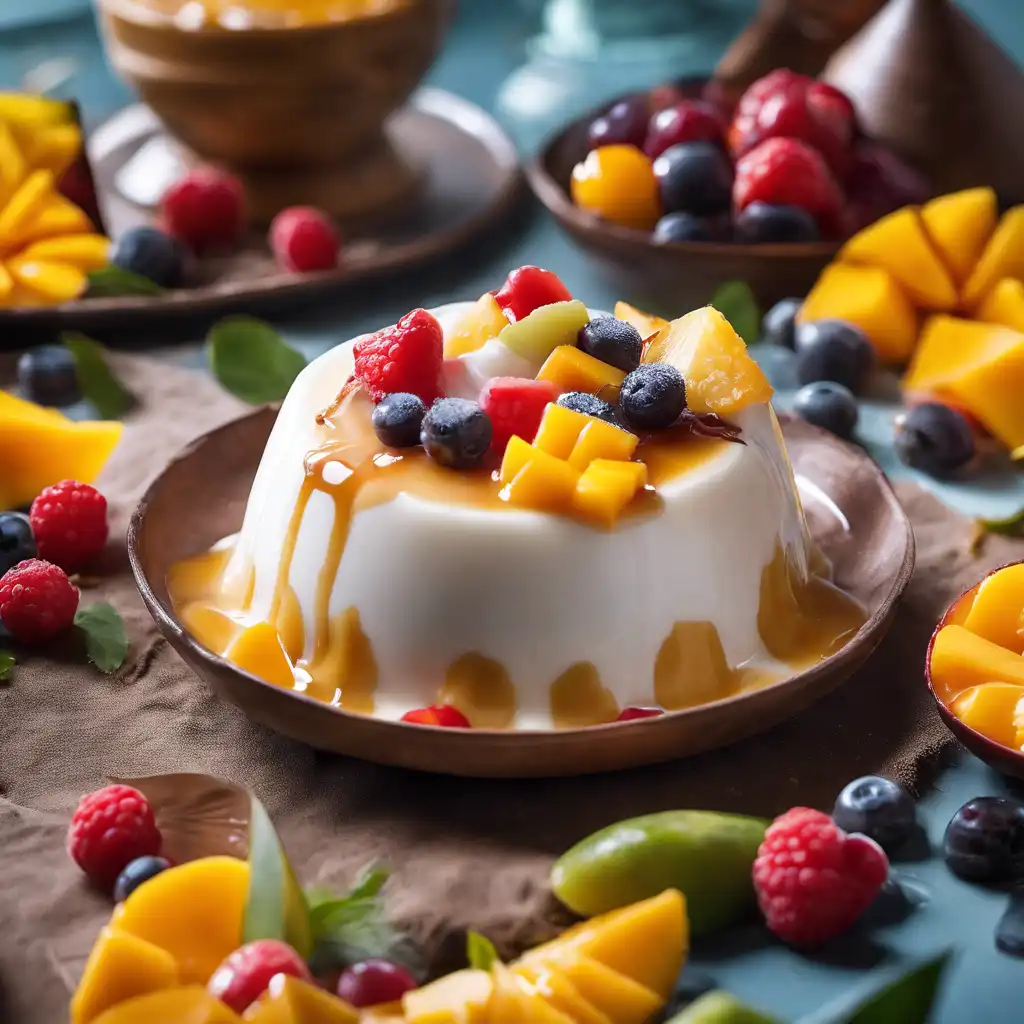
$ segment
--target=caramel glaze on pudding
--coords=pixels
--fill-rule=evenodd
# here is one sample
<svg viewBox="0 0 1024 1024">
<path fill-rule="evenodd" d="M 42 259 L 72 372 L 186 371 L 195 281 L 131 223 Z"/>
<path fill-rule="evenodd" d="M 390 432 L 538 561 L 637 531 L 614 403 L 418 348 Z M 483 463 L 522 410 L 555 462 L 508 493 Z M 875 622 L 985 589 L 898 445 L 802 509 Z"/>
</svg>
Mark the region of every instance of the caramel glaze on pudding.
<svg viewBox="0 0 1024 1024">
<path fill-rule="evenodd" d="M 255 481 L 240 534 L 172 568 L 167 587 L 183 624 L 205 647 L 268 680 L 353 712 L 395 719 L 411 709 L 447 702 L 463 712 L 475 728 L 581 727 L 613 721 L 625 706 L 691 707 L 773 683 L 837 651 L 865 620 L 863 608 L 832 585 L 811 543 L 777 422 L 767 403 L 746 409 L 736 416 L 745 444 L 664 432 L 642 443 L 636 454 L 648 466 L 648 486 L 614 527 L 604 530 L 574 518 L 509 507 L 492 469 L 461 473 L 441 467 L 420 449 L 387 450 L 371 430 L 371 401 L 359 390 L 349 394 L 322 424 L 315 419 L 352 370 L 351 342 L 329 352 L 303 371 L 283 405 Z M 468 303 L 433 311 L 447 331 Z M 262 629 L 270 645 L 248 645 L 258 656 L 241 652 Z"/>
<path fill-rule="evenodd" d="M 140 6 L 168 19 L 177 27 L 184 30 L 199 30 L 209 28 L 233 30 L 291 28 L 358 19 L 391 12 L 404 5 L 405 0 L 133 0 Z"/>
</svg>

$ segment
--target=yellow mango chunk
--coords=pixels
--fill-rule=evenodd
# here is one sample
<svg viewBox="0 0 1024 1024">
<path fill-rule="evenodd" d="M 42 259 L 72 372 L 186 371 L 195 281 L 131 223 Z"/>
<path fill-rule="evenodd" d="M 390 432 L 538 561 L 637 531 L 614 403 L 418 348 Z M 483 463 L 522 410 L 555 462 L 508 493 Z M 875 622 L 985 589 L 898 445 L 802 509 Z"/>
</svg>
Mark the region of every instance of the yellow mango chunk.
<svg viewBox="0 0 1024 1024">
<path fill-rule="evenodd" d="M 79 233 L 70 235 L 47 238 L 29 245 L 21 254 L 19 259 L 28 262 L 38 261 L 65 264 L 86 272 L 108 266 L 111 241 L 103 235 L 88 233 Z"/>
<path fill-rule="evenodd" d="M 0 122 L 5 122 L 16 128 L 34 128 L 75 122 L 74 107 L 67 101 L 33 93 L 8 91 L 0 93 Z"/>
<path fill-rule="evenodd" d="M 987 187 L 978 187 L 940 196 L 927 203 L 920 211 L 921 218 L 930 240 L 958 285 L 963 285 L 971 274 L 996 226 L 998 211 L 995 191 Z"/>
<path fill-rule="evenodd" d="M 405 993 L 402 998 L 402 1007 L 408 1024 L 484 1024 L 488 1021 L 487 1010 L 494 987 L 491 974 L 485 971 L 463 968 L 419 989 Z"/>
<path fill-rule="evenodd" d="M 82 147 L 82 133 L 77 124 L 70 123 L 29 129 L 16 129 L 15 133 L 30 167 L 49 170 L 58 179 L 78 157 Z"/>
<path fill-rule="evenodd" d="M 498 336 L 509 322 L 492 294 L 486 292 L 457 322 L 452 332 L 444 341 L 444 358 L 456 358 L 479 349 L 488 341 Z"/>
<path fill-rule="evenodd" d="M 501 491 L 502 498 L 514 506 L 553 512 L 562 512 L 569 508 L 580 474 L 566 462 L 535 448 L 525 465 Z"/>
<path fill-rule="evenodd" d="M 1005 325 L 1017 331 L 1024 332 L 1024 282 L 1013 278 L 1004 278 L 988 293 L 975 313 L 975 319 L 986 322 Z"/>
<path fill-rule="evenodd" d="M 0 203 L 6 203 L 24 179 L 27 172 L 27 166 L 21 146 L 8 125 L 0 120 Z"/>
<path fill-rule="evenodd" d="M 647 467 L 642 463 L 596 459 L 590 463 L 579 479 L 572 497 L 573 508 L 584 516 L 607 526 L 614 524 L 639 491 L 647 484 Z"/>
<path fill-rule="evenodd" d="M 46 407 L 22 398 L 10 392 L 0 390 L 0 423 L 5 425 L 17 420 L 48 423 L 71 424 L 71 420 L 57 409 Z"/>
<path fill-rule="evenodd" d="M 34 216 L 24 223 L 7 237 L 0 239 L 0 243 L 13 248 L 43 239 L 92 232 L 93 226 L 87 215 L 78 207 L 62 196 L 54 194 L 41 209 L 37 210 Z"/>
<path fill-rule="evenodd" d="M 206 992 L 205 988 L 198 986 L 189 986 L 154 993 L 129 1000 L 111 1008 L 95 1020 L 95 1024 L 241 1024 L 241 1018 L 224 1004 Z"/>
<path fill-rule="evenodd" d="M 568 458 L 569 463 L 575 468 L 582 471 L 595 459 L 613 460 L 627 460 L 631 458 L 639 442 L 639 437 L 606 421 L 593 418 L 591 422 L 584 426 Z"/>
<path fill-rule="evenodd" d="M 173 867 L 156 876 L 134 891 L 119 909 L 114 922 L 118 929 L 165 949 L 177 962 L 183 984 L 205 985 L 214 971 L 227 956 L 241 945 L 242 922 L 249 881 L 249 868 L 246 862 L 230 857 L 218 856 L 203 858 Z"/>
<path fill-rule="evenodd" d="M 669 322 L 660 317 L 645 313 L 625 302 L 619 300 L 614 307 L 613 313 L 614 317 L 631 324 L 645 340 L 668 326 Z"/>
<path fill-rule="evenodd" d="M 48 304 L 58 304 L 70 301 L 83 294 L 87 283 L 85 273 L 76 266 L 59 262 L 30 259 L 26 256 L 21 256 L 7 262 L 6 266 L 16 284 L 31 292 Z"/>
<path fill-rule="evenodd" d="M 643 357 L 645 362 L 666 362 L 675 366 L 682 374 L 686 382 L 688 408 L 697 413 L 711 412 L 728 417 L 751 405 L 769 402 L 774 391 L 764 374 L 749 354 L 743 341 L 722 314 L 710 305 L 692 312 L 670 323 L 647 348 Z"/>
<path fill-rule="evenodd" d="M 533 443 L 534 447 L 543 451 L 556 458 L 568 460 L 582 432 L 595 418 L 586 414 L 550 402 L 546 407 Z"/>
<path fill-rule="evenodd" d="M 577 1024 L 615 1024 L 613 1018 L 596 1007 L 582 996 L 578 989 L 558 967 L 540 964 L 535 966 L 524 966 L 513 967 L 513 973 L 532 983 L 535 989 L 549 1004 L 562 1012 Z"/>
<path fill-rule="evenodd" d="M 492 991 L 486 1010 L 486 1018 L 489 1024 L 529 1024 L 529 1006 L 525 983 L 519 976 L 514 974 L 503 964 L 495 963 L 491 969 Z"/>
<path fill-rule="evenodd" d="M 996 742 L 1006 746 L 1016 746 L 1016 729 L 1014 715 L 1016 707 L 1024 696 L 1024 686 L 1000 682 L 987 682 L 968 689 L 955 698 L 950 706 L 954 714 L 966 725 Z"/>
<path fill-rule="evenodd" d="M 1024 390 L 1024 335 L 1015 332 L 1017 336 L 1017 343 L 990 359 L 971 367 L 945 385 L 945 389 L 954 400 L 969 411 L 997 438 L 1011 451 L 1024 444 L 1024 406 L 1019 399 Z"/>
<path fill-rule="evenodd" d="M 930 673 L 933 687 L 943 701 L 950 701 L 968 689 L 994 680 L 1024 686 L 1024 658 L 957 625 L 948 625 L 941 629 L 936 636 L 931 652 Z"/>
<path fill-rule="evenodd" d="M 537 449 L 532 445 L 517 435 L 513 435 L 510 439 L 504 454 L 499 472 L 499 480 L 502 486 L 509 484 L 512 480 L 524 467 Z"/>
<path fill-rule="evenodd" d="M 525 997 L 525 1009 L 526 1015 L 523 1019 L 523 1024 L 574 1024 L 573 1019 L 556 1007 L 552 1005 L 537 991 L 529 989 Z"/>
<path fill-rule="evenodd" d="M 275 685 L 289 689 L 293 687 L 295 682 L 294 669 L 276 628 L 270 623 L 262 622 L 243 629 L 227 650 L 224 656 L 230 662 L 245 671 Z"/>
<path fill-rule="evenodd" d="M 154 944 L 105 926 L 95 941 L 81 979 L 71 1000 L 70 1017 L 71 1024 L 88 1024 L 110 1007 L 138 996 L 174 987 L 178 984 L 178 967 L 172 955 Z"/>
<path fill-rule="evenodd" d="M 265 994 L 244 1012 L 243 1020 L 252 1024 L 359 1024 L 360 1018 L 359 1012 L 346 1002 L 316 986 L 287 975 L 277 975 L 271 979 Z"/>
<path fill-rule="evenodd" d="M 839 252 L 838 259 L 848 263 L 879 267 L 888 271 L 913 302 L 926 309 L 941 311 L 953 309 L 958 301 L 956 285 L 931 244 L 918 211 L 911 207 L 905 207 L 881 218 L 849 239 Z"/>
<path fill-rule="evenodd" d="M 989 292 L 1001 279 L 1009 277 L 1024 281 L 1024 206 L 1016 206 L 1004 213 L 963 289 L 962 302 L 965 308 L 972 310 L 978 306 Z"/>
<path fill-rule="evenodd" d="M 887 270 L 881 268 L 833 263 L 822 272 L 798 312 L 797 323 L 805 323 L 823 319 L 839 319 L 855 324 L 865 332 L 882 362 L 897 364 L 905 363 L 913 351 L 917 337 L 917 314 L 913 305 Z"/>
<path fill-rule="evenodd" d="M 54 176 L 50 171 L 40 170 L 29 174 L 17 189 L 0 212 L 0 244 L 10 244 L 34 218 L 56 195 Z"/>
<path fill-rule="evenodd" d="M 583 392 L 599 396 L 608 401 L 615 401 L 620 387 L 626 375 L 624 371 L 608 364 L 571 345 L 560 345 L 551 352 L 537 374 L 537 379 L 551 381 L 561 390 Z"/>
<path fill-rule="evenodd" d="M 1024 564 L 1008 566 L 993 573 L 984 579 L 980 585 L 962 625 L 969 631 L 1000 646 L 1019 654 L 1024 650 L 1024 620 Z"/>
<path fill-rule="evenodd" d="M 1017 346 L 1024 335 L 1005 327 L 937 314 L 925 321 L 917 348 L 902 382 L 903 391 L 910 393 L 928 393 L 942 390 L 972 369 L 997 359 Z"/>
</svg>

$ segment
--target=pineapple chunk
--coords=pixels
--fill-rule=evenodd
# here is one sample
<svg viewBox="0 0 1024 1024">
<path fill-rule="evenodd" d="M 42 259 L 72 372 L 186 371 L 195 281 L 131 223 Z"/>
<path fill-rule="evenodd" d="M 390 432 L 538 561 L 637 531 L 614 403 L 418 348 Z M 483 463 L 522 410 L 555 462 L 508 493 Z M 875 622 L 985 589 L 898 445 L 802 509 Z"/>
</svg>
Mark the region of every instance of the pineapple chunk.
<svg viewBox="0 0 1024 1024">
<path fill-rule="evenodd" d="M 487 341 L 497 337 L 509 323 L 493 295 L 487 292 L 469 309 L 457 323 L 452 332 L 444 341 L 444 359 L 456 358 L 480 349 Z"/>
</svg>

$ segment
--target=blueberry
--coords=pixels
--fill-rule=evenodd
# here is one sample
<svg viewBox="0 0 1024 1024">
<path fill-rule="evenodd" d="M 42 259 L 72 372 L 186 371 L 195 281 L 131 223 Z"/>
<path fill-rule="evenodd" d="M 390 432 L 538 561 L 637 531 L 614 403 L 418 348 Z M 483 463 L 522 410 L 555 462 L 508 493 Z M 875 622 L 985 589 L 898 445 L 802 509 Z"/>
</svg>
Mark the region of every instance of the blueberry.
<svg viewBox="0 0 1024 1024">
<path fill-rule="evenodd" d="M 774 304 L 765 314 L 762 320 L 760 341 L 781 346 L 792 349 L 794 345 L 795 325 L 795 318 L 803 303 L 801 299 L 795 298 L 785 298 Z"/>
<path fill-rule="evenodd" d="M 37 550 L 29 518 L 20 512 L 0 512 L 0 577 L 15 565 L 24 560 L 36 557 Z"/>
<path fill-rule="evenodd" d="M 654 229 L 653 238 L 654 243 L 674 243 L 724 241 L 729 237 L 728 222 L 726 218 L 702 217 L 682 211 L 677 211 L 661 217 Z"/>
<path fill-rule="evenodd" d="M 121 872 L 116 881 L 113 893 L 114 900 L 118 903 L 123 902 L 136 889 L 145 882 L 171 867 L 171 862 L 160 856 L 142 856 L 130 862 Z"/>
<path fill-rule="evenodd" d="M 848 439 L 852 436 L 857 424 L 859 415 L 857 402 L 851 391 L 842 385 L 831 381 L 818 381 L 804 386 L 797 393 L 794 399 L 794 411 L 805 420 L 842 438 Z"/>
<path fill-rule="evenodd" d="M 814 217 L 807 211 L 799 207 L 786 205 L 775 205 L 755 200 L 747 206 L 734 218 L 734 236 L 737 241 L 747 243 L 780 243 L 813 242 L 820 240 L 820 232 Z"/>
<path fill-rule="evenodd" d="M 965 465 L 973 457 L 975 450 L 974 436 L 969 423 L 959 411 L 940 403 L 923 403 L 911 409 L 897 421 L 894 445 L 897 455 L 905 464 L 933 476 L 939 477 L 948 475 Z"/>
<path fill-rule="evenodd" d="M 377 436 L 382 443 L 391 447 L 411 447 L 419 444 L 421 427 L 426 411 L 423 401 L 416 395 L 408 393 L 393 393 L 384 397 L 375 407 L 372 414 L 372 425 Z"/>
<path fill-rule="evenodd" d="M 944 856 L 948 869 L 966 880 L 990 883 L 1014 882 L 1024 878 L 1024 805 L 1014 800 L 997 797 L 978 797 L 967 802 L 957 811 L 947 826 L 944 838 Z"/>
<path fill-rule="evenodd" d="M 128 229 L 116 242 L 109 258 L 113 265 L 146 278 L 161 286 L 170 288 L 179 286 L 183 281 L 185 262 L 185 250 L 177 240 L 152 227 L 141 226 Z"/>
<path fill-rule="evenodd" d="M 489 448 L 492 437 L 492 421 L 476 402 L 459 398 L 444 398 L 436 401 L 423 418 L 420 437 L 423 445 L 429 455 L 442 465 L 455 469 L 471 468 L 480 462 Z"/>
<path fill-rule="evenodd" d="M 618 410 L 609 403 L 589 393 L 583 392 L 565 392 L 556 399 L 556 404 L 606 421 L 621 426 Z"/>
<path fill-rule="evenodd" d="M 631 427 L 642 429 L 656 429 L 669 426 L 677 420 L 686 406 L 686 391 L 684 377 L 674 366 L 664 363 L 647 363 L 641 365 L 626 376 L 621 386 L 619 402 L 622 413 Z"/>
<path fill-rule="evenodd" d="M 683 211 L 696 215 L 712 215 L 728 209 L 731 201 L 733 178 L 733 170 L 728 158 L 719 147 L 709 142 L 690 142 L 669 147 L 653 162 L 653 170 L 658 183 L 663 209 L 667 212 Z"/>
<path fill-rule="evenodd" d="M 63 408 L 74 404 L 82 399 L 77 374 L 76 363 L 70 351 L 64 345 L 43 345 L 29 350 L 21 355 L 17 364 L 17 374 L 19 389 L 25 398 L 40 405 Z"/>
<path fill-rule="evenodd" d="M 830 380 L 843 385 L 857 395 L 866 385 L 875 364 L 874 350 L 866 335 L 858 327 L 840 320 L 826 319 L 797 325 L 794 334 L 794 345 L 797 356 L 797 375 L 801 385 L 824 380 Z"/>
<path fill-rule="evenodd" d="M 838 796 L 832 815 L 836 824 L 845 831 L 865 834 L 888 850 L 900 845 L 913 833 L 916 821 L 914 801 L 908 792 L 896 783 L 878 776 L 865 776 L 848 784 Z"/>
<path fill-rule="evenodd" d="M 635 327 L 623 320 L 611 317 L 600 317 L 592 320 L 581 328 L 577 337 L 577 345 L 582 351 L 607 364 L 628 372 L 636 368 L 640 363 L 644 341 Z"/>
</svg>

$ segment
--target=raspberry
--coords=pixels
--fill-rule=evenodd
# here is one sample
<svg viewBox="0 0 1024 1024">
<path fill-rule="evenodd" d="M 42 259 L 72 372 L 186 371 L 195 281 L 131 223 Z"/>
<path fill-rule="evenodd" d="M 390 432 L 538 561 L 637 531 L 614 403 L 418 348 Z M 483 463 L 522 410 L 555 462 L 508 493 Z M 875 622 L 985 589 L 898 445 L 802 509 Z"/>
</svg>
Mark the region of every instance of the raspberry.
<svg viewBox="0 0 1024 1024">
<path fill-rule="evenodd" d="M 231 953 L 212 975 L 206 991 L 240 1015 L 265 992 L 272 979 L 279 975 L 289 975 L 308 982 L 313 980 L 307 964 L 293 948 L 281 941 L 270 939 L 261 939 L 249 943 Z"/>
<path fill-rule="evenodd" d="M 541 306 L 572 299 L 571 293 L 554 273 L 535 266 L 526 265 L 512 270 L 499 291 L 495 293 L 495 299 L 511 323 L 522 319 Z"/>
<path fill-rule="evenodd" d="M 71 480 L 66 480 L 43 490 L 31 505 L 30 520 L 40 558 L 59 566 L 67 572 L 75 571 L 94 557 L 103 549 L 108 537 L 107 502 L 103 495 L 92 486 Z"/>
<path fill-rule="evenodd" d="M 793 946 L 807 946 L 819 944 L 849 928 L 871 904 L 888 875 L 888 859 L 879 845 L 864 835 L 848 835 L 836 826 L 830 817 L 816 810 L 796 806 L 769 825 L 753 866 L 753 881 L 760 907 L 770 930 Z"/>
<path fill-rule="evenodd" d="M 491 419 L 492 427 L 492 450 L 499 455 L 503 453 L 511 437 L 515 434 L 530 443 L 534 440 L 546 407 L 558 398 L 558 389 L 552 381 L 510 377 L 499 377 L 491 379 L 480 394 L 480 406 Z"/>
<path fill-rule="evenodd" d="M 162 841 L 161 835 L 155 824 L 153 810 L 144 795 L 129 785 L 114 784 L 82 797 L 72 818 L 67 837 L 67 848 L 70 856 L 96 886 L 109 892 L 126 866 L 139 857 L 159 855 Z"/>
<path fill-rule="evenodd" d="M 737 161 L 733 193 L 734 208 L 737 213 L 755 201 L 778 205 L 796 206 L 813 215 L 824 237 L 833 237 L 841 233 L 844 197 L 821 155 L 805 143 L 789 138 L 771 138 L 756 147 Z"/>
<path fill-rule="evenodd" d="M 337 266 L 340 246 L 339 235 L 333 223 L 323 212 L 312 207 L 293 207 L 281 211 L 272 222 L 269 235 L 271 247 L 279 264 L 283 269 L 293 272 L 308 272 L 333 269 Z"/>
<path fill-rule="evenodd" d="M 69 628 L 73 623 L 79 600 L 79 593 L 61 568 L 39 559 L 28 559 L 11 568 L 0 580 L 0 622 L 17 641 L 28 644 L 44 642 Z"/>
<path fill-rule="evenodd" d="M 213 249 L 234 247 L 245 226 L 243 189 L 241 183 L 231 175 L 211 167 L 201 167 L 189 172 L 167 190 L 161 200 L 162 220 L 165 231 L 197 253 Z"/>
<path fill-rule="evenodd" d="M 385 395 L 401 392 L 415 394 L 428 406 L 441 395 L 441 373 L 443 361 L 443 331 L 437 320 L 425 309 L 416 309 L 405 315 L 395 324 L 357 342 L 354 349 L 355 354 L 354 375 L 363 385 L 374 402 L 379 402 Z"/>
<path fill-rule="evenodd" d="M 449 705 L 437 705 L 429 707 L 411 710 L 402 716 L 401 721 L 409 723 L 441 727 L 458 728 L 470 728 L 470 723 L 464 714 L 457 709 Z"/>
</svg>

